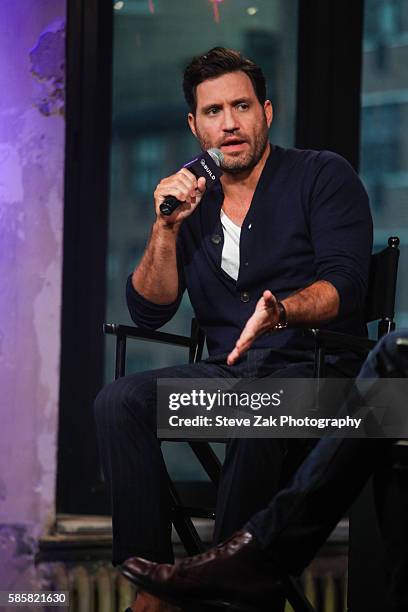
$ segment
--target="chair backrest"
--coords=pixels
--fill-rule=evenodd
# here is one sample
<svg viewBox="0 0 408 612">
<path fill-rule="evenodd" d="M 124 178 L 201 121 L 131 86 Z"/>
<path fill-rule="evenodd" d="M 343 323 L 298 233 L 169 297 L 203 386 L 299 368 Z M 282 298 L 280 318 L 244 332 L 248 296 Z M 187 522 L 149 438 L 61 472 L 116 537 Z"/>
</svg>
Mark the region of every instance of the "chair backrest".
<svg viewBox="0 0 408 612">
<path fill-rule="evenodd" d="M 398 237 L 390 237 L 388 240 L 388 246 L 381 251 L 372 255 L 371 258 L 369 281 L 365 305 L 365 320 L 368 322 L 379 320 L 378 329 L 378 338 L 395 329 L 394 317 L 395 313 L 395 303 L 398 263 L 400 254 L 399 247 L 400 241 Z"/>
</svg>

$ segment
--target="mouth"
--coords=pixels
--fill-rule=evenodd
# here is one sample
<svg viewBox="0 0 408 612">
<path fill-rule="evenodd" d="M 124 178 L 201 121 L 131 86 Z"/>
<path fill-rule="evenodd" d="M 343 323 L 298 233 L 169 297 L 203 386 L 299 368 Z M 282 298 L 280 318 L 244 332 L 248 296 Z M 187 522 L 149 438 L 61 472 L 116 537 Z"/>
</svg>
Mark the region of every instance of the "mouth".
<svg viewBox="0 0 408 612">
<path fill-rule="evenodd" d="M 246 144 L 246 141 L 242 139 L 236 138 L 232 138 L 226 140 L 222 143 L 220 148 L 224 151 L 227 152 L 238 151 L 242 149 Z"/>
</svg>

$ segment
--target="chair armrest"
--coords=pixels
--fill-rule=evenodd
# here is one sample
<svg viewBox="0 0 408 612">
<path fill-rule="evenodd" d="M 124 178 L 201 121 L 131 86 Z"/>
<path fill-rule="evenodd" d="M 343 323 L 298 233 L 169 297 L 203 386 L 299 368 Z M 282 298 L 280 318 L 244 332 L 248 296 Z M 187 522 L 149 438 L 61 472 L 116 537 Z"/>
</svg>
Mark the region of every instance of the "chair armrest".
<svg viewBox="0 0 408 612">
<path fill-rule="evenodd" d="M 314 338 L 316 346 L 321 346 L 327 348 L 333 347 L 347 349 L 360 353 L 365 354 L 373 348 L 377 341 L 371 340 L 367 338 L 345 334 L 328 330 L 323 330 L 315 328 L 305 330 L 305 335 Z"/>
<path fill-rule="evenodd" d="M 190 347 L 191 343 L 191 339 L 190 337 L 151 330 L 149 329 L 110 323 L 103 323 L 103 332 L 106 334 L 115 335 L 118 337 L 124 337 L 156 342 L 186 347 Z"/>
<path fill-rule="evenodd" d="M 144 341 L 150 341 L 188 348 L 189 350 L 189 363 L 197 362 L 201 358 L 205 336 L 193 318 L 191 329 L 191 336 L 185 336 L 156 331 L 145 328 L 141 328 L 117 324 L 103 323 L 103 333 L 117 336 L 116 337 L 115 379 L 125 375 L 126 353 L 126 348 L 127 338 L 138 339 Z"/>
</svg>

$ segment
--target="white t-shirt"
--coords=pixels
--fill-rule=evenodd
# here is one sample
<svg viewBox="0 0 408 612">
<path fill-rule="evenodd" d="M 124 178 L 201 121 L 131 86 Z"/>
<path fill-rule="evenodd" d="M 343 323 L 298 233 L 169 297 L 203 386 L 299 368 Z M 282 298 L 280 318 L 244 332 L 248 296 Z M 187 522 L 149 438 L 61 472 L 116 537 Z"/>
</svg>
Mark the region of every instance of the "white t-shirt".
<svg viewBox="0 0 408 612">
<path fill-rule="evenodd" d="M 224 235 L 224 241 L 222 253 L 221 268 L 230 276 L 235 280 L 237 280 L 239 272 L 240 256 L 240 252 L 239 248 L 240 244 L 240 239 L 241 227 L 237 226 L 225 213 L 221 208 L 220 217 Z"/>
</svg>

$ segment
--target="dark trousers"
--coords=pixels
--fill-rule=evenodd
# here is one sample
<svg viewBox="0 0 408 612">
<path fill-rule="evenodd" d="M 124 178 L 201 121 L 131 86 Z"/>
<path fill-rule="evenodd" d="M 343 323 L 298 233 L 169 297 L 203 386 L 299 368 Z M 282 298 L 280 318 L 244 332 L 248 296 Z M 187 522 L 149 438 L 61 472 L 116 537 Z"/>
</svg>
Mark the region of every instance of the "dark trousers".
<svg viewBox="0 0 408 612">
<path fill-rule="evenodd" d="M 264 550 L 276 561 L 280 570 L 293 574 L 300 573 L 307 566 L 345 512 L 360 492 L 370 476 L 374 473 L 375 494 L 380 529 L 385 542 L 387 573 L 390 589 L 389 612 L 401 612 L 408 609 L 408 483 L 405 474 L 396 477 L 390 458 L 390 448 L 394 441 L 389 439 L 344 439 L 329 437 L 320 440 L 297 471 L 289 485 L 279 492 L 267 507 L 252 517 L 245 527 L 254 534 Z M 370 354 L 357 377 L 375 380 L 383 376 L 402 377 L 408 376 L 408 353 L 398 350 L 397 339 L 401 337 L 408 338 L 408 333 L 395 333 L 385 336 Z M 352 412 L 354 400 L 361 405 L 361 397 L 354 387 L 343 410 L 348 413 Z"/>
<path fill-rule="evenodd" d="M 239 363 L 231 367 L 226 366 L 224 354 L 196 364 L 183 365 L 130 375 L 118 380 L 107 386 L 100 392 L 95 403 L 95 412 L 103 469 L 110 490 L 113 528 L 113 563 L 117 564 L 134 555 L 161 562 L 172 562 L 170 503 L 167 482 L 167 474 L 156 433 L 156 382 L 158 378 L 205 378 L 222 377 L 237 378 L 272 377 L 285 378 L 290 377 L 305 378 L 313 375 L 312 354 L 291 350 L 277 352 L 269 349 L 255 349 L 248 352 Z M 238 529 L 256 512 L 265 506 L 290 477 L 314 444 L 315 440 L 235 439 L 228 442 L 216 509 L 215 541 L 222 541 Z M 329 369 L 328 376 L 338 376 L 346 373 L 341 368 L 334 366 Z M 358 371 L 358 363 L 349 364 L 349 376 Z"/>
</svg>

